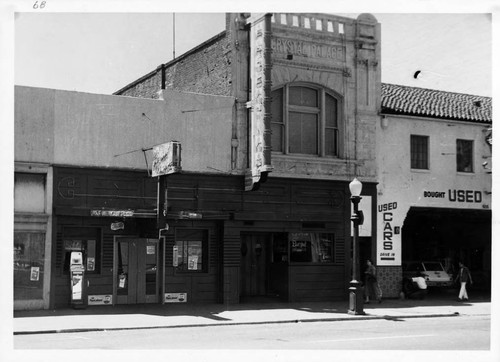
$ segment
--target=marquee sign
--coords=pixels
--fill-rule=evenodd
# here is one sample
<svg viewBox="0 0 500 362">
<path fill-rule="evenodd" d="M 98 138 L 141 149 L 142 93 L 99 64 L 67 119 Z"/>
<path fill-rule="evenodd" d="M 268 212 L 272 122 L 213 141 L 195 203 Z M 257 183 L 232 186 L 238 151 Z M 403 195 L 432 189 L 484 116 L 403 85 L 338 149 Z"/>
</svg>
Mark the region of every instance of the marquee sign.
<svg viewBox="0 0 500 362">
<path fill-rule="evenodd" d="M 250 33 L 250 65 L 251 87 L 251 100 L 247 105 L 251 109 L 250 116 L 250 142 L 249 146 L 250 168 L 250 173 L 247 177 L 245 184 L 246 191 L 256 189 L 258 183 L 264 180 L 267 173 L 272 170 L 271 163 L 271 50 L 271 35 L 270 31 L 271 23 L 271 14 L 265 14 L 265 15 L 248 19 L 251 24 Z"/>
</svg>

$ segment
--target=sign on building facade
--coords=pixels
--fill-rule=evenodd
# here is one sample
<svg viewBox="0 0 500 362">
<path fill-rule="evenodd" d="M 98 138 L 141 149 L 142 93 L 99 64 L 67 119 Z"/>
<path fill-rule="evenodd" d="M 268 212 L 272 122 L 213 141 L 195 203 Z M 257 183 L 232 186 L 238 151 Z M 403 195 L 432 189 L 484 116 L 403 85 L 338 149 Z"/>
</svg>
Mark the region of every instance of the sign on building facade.
<svg viewBox="0 0 500 362">
<path fill-rule="evenodd" d="M 248 19 L 251 23 L 250 38 L 250 66 L 251 88 L 251 100 L 248 104 L 250 111 L 250 142 L 249 146 L 250 168 L 250 173 L 247 177 L 245 184 L 245 190 L 251 190 L 255 189 L 257 184 L 262 181 L 261 177 L 272 170 L 271 163 L 271 47 L 271 14 L 267 14 L 259 17 Z"/>
<path fill-rule="evenodd" d="M 181 170 L 181 144 L 176 141 L 171 141 L 166 143 L 155 146 L 152 148 L 153 152 L 152 173 L 153 177 L 159 176 L 166 175 L 178 172 Z"/>
</svg>

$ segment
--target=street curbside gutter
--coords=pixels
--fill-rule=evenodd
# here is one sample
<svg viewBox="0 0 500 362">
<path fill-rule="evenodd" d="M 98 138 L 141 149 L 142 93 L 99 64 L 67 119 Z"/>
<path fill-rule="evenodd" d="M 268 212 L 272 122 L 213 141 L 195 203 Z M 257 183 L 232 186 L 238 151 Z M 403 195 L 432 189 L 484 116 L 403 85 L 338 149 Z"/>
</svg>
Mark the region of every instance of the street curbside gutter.
<svg viewBox="0 0 500 362">
<path fill-rule="evenodd" d="M 364 315 L 354 316 L 350 318 L 341 317 L 331 318 L 312 318 L 271 321 L 225 322 L 214 323 L 184 324 L 153 326 L 120 327 L 102 328 L 89 327 L 87 328 L 74 328 L 31 331 L 14 331 L 12 335 L 56 334 L 69 333 L 101 332 L 114 331 L 137 330 L 165 329 L 182 328 L 212 327 L 225 326 L 252 325 L 279 324 L 303 323 L 322 322 L 357 321 L 364 320 L 378 320 L 382 319 L 391 320 L 397 320 L 421 318 L 455 317 L 461 315 L 457 312 L 452 313 L 428 314 L 402 315 L 397 316 L 385 315 Z"/>
</svg>

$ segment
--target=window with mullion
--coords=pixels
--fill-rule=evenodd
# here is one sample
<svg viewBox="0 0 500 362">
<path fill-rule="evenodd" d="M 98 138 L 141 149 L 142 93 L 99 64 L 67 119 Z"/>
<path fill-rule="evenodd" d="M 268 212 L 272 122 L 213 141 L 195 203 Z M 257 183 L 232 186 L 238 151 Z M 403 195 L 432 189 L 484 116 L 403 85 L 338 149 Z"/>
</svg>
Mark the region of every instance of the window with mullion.
<svg viewBox="0 0 500 362">
<path fill-rule="evenodd" d="M 333 97 L 325 93 L 325 155 L 330 156 L 337 156 L 339 151 L 338 143 L 339 139 L 338 140 L 339 134 L 338 119 L 337 114 L 338 116 L 337 100 Z"/>
<path fill-rule="evenodd" d="M 339 112 L 340 106 L 338 99 L 331 95 L 323 88 L 310 85 L 293 84 L 284 86 L 273 91 L 271 108 L 272 114 L 271 123 L 272 139 L 272 151 L 288 154 L 301 154 L 338 157 L 340 152 L 340 145 Z"/>
<path fill-rule="evenodd" d="M 284 146 L 285 130 L 283 105 L 284 105 L 283 99 L 284 89 L 280 88 L 272 92 L 271 111 L 272 115 L 271 122 L 271 131 L 272 135 L 271 137 L 272 151 L 280 152 L 284 152 Z"/>
<path fill-rule="evenodd" d="M 411 154 L 411 169 L 429 169 L 429 161 L 428 154 L 429 156 L 428 143 L 428 136 L 411 135 L 410 156 Z"/>
<path fill-rule="evenodd" d="M 318 154 L 318 118 L 317 114 L 311 113 L 301 113 L 291 111 L 293 112 L 289 112 L 289 153 L 310 154 Z"/>
</svg>

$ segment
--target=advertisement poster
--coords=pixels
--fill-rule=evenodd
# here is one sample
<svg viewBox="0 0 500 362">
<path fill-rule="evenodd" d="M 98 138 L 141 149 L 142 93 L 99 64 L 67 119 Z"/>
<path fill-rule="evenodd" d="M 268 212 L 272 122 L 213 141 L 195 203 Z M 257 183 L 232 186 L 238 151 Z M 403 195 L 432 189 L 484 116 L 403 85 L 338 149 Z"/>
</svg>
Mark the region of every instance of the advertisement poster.
<svg viewBox="0 0 500 362">
<path fill-rule="evenodd" d="M 30 280 L 33 281 L 38 281 L 39 279 L 40 268 L 38 267 L 31 267 Z"/>
<path fill-rule="evenodd" d="M 178 260 L 179 256 L 178 251 L 178 246 L 173 246 L 173 266 L 176 267 L 178 266 Z"/>
<path fill-rule="evenodd" d="M 188 258 L 188 270 L 197 270 L 198 264 L 198 256 L 196 255 L 190 255 Z"/>
<path fill-rule="evenodd" d="M 89 295 L 88 298 L 88 305 L 112 305 L 112 295 Z"/>
<path fill-rule="evenodd" d="M 147 245 L 147 255 L 154 255 L 155 253 L 155 245 Z"/>
<path fill-rule="evenodd" d="M 119 281 L 118 288 L 125 288 L 126 280 L 126 276 L 125 274 L 121 274 L 119 277 Z"/>
<path fill-rule="evenodd" d="M 87 260 L 87 271 L 94 271 L 95 269 L 95 258 L 93 257 L 88 257 Z"/>
<path fill-rule="evenodd" d="M 167 303 L 183 303 L 187 302 L 187 293 L 165 293 L 164 298 L 164 302 Z"/>
</svg>

